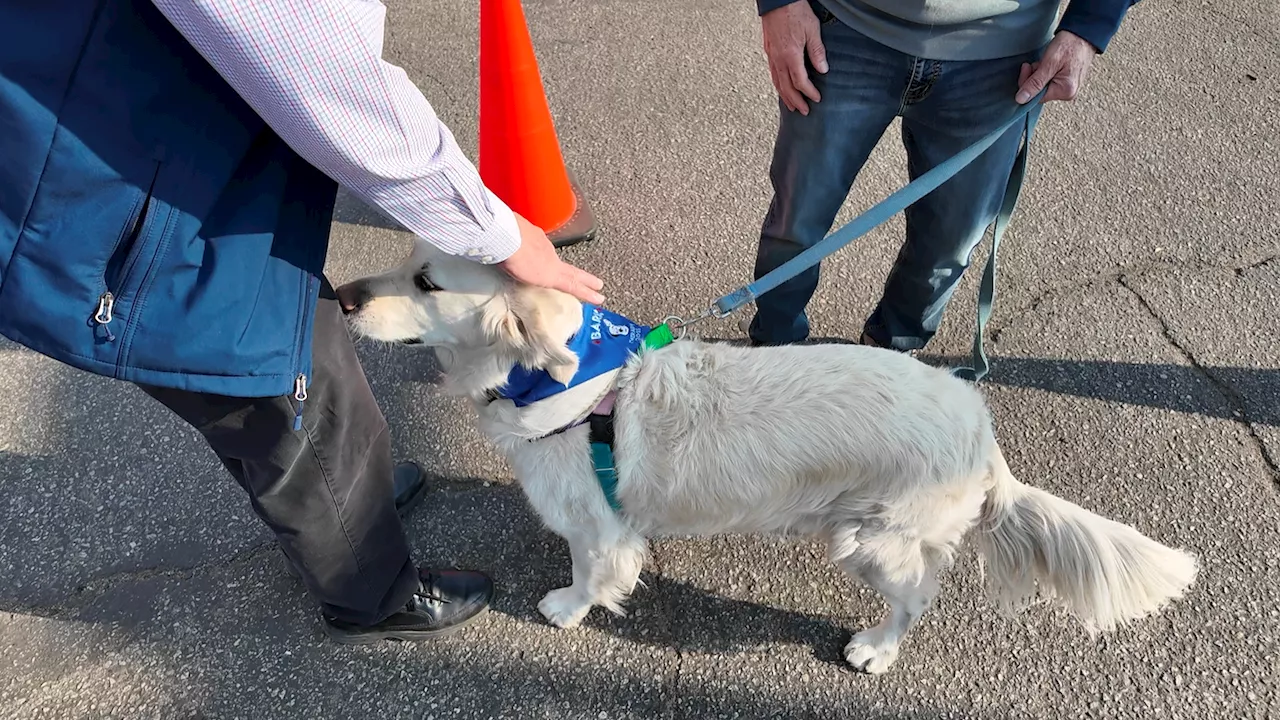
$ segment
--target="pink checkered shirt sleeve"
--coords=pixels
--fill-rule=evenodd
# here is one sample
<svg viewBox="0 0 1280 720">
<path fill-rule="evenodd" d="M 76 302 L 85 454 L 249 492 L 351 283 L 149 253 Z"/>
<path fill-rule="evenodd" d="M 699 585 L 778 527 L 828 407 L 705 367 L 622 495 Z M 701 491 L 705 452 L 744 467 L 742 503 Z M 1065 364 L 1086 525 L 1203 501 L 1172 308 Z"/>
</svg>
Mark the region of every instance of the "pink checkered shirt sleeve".
<svg viewBox="0 0 1280 720">
<path fill-rule="evenodd" d="M 386 7 L 376 0 L 152 0 L 171 23 L 296 152 L 355 195 L 446 252 L 488 263 L 503 261 L 520 245 L 518 229 L 513 212 L 484 186 L 476 170 L 423 95 L 402 69 L 381 60 Z"/>
</svg>

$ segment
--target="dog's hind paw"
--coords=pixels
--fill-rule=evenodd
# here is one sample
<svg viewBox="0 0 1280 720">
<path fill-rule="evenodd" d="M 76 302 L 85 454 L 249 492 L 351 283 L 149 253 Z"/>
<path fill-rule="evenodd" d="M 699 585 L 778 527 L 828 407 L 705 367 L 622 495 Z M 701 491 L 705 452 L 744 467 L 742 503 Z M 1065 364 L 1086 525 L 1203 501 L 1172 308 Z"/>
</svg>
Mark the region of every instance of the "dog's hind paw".
<svg viewBox="0 0 1280 720">
<path fill-rule="evenodd" d="M 845 658 L 854 669 L 869 674 L 881 674 L 887 671 L 897 658 L 899 649 L 897 644 L 886 643 L 881 633 L 874 628 L 859 633 L 853 637 L 844 650 Z"/>
<path fill-rule="evenodd" d="M 576 627 L 591 609 L 591 603 L 584 598 L 582 593 L 571 586 L 550 591 L 540 602 L 538 608 L 542 615 L 552 624 L 561 628 L 569 628 Z"/>
</svg>

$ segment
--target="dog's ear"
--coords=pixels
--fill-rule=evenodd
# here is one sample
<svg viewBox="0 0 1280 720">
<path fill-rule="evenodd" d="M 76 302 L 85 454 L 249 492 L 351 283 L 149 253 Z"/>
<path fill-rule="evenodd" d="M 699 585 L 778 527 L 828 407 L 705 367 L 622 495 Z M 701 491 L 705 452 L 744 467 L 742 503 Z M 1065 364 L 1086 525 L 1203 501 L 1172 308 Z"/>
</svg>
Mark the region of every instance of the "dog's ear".
<svg viewBox="0 0 1280 720">
<path fill-rule="evenodd" d="M 566 343 L 582 324 L 582 306 L 577 300 L 565 293 L 549 289 L 525 286 L 513 286 L 489 309 L 487 321 L 492 336 L 516 354 L 521 365 L 533 369 L 544 369 L 557 382 L 567 385 L 577 371 L 579 363 L 577 356 L 567 348 Z"/>
</svg>

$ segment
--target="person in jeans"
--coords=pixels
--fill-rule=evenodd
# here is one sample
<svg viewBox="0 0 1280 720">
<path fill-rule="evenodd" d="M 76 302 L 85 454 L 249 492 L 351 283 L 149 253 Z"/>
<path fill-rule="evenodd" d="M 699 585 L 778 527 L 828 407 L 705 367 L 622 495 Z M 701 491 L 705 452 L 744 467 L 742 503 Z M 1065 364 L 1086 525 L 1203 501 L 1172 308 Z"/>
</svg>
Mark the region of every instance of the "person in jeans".
<svg viewBox="0 0 1280 720">
<path fill-rule="evenodd" d="M 1060 0 L 926 0 L 920 3 L 888 0 L 757 0 L 771 77 L 780 99 L 781 115 L 770 171 L 774 195 L 762 225 L 754 271 L 757 279 L 824 238 L 862 166 L 893 119 L 900 118 L 910 178 L 914 179 L 1000 126 L 1047 85 L 1044 101 L 1072 100 L 1086 79 L 1094 55 L 1104 52 L 1134 0 L 1071 0 L 1055 28 Z M 864 323 L 861 343 L 904 351 L 920 350 L 934 337 L 955 286 L 1000 206 L 1020 143 L 1022 126 L 1018 123 L 964 170 L 905 210 L 906 236 L 878 303 Z M 785 344 L 806 340 L 810 331 L 805 309 L 820 279 L 817 265 L 758 298 L 747 332 L 754 345 Z"/>
<path fill-rule="evenodd" d="M 374 0 L 45 0 L 0 5 L 0 334 L 78 369 L 134 383 L 197 429 L 249 496 L 254 511 L 274 532 L 290 564 L 321 607 L 325 632 L 342 643 L 429 639 L 457 629 L 485 610 L 494 592 L 483 572 L 421 568 L 412 561 L 400 516 L 421 494 L 424 473 L 413 463 L 393 464 L 387 425 L 363 374 L 333 289 L 323 274 L 338 183 L 444 251 L 501 267 L 519 280 L 572 293 L 586 302 L 600 302 L 601 280 L 559 260 L 548 238 L 489 192 L 421 93 L 400 69 L 380 59 L 385 8 Z"/>
</svg>

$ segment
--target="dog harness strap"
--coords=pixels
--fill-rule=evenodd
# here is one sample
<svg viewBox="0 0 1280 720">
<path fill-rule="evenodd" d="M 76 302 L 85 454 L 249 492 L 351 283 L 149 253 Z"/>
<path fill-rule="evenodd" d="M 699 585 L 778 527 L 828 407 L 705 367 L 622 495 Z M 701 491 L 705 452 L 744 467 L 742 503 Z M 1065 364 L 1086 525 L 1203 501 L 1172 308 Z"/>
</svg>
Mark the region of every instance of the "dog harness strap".
<svg viewBox="0 0 1280 720">
<path fill-rule="evenodd" d="M 592 463 L 599 484 L 611 509 L 618 513 L 621 509 L 621 505 L 617 497 L 617 485 L 618 477 L 613 449 L 614 443 L 614 418 L 612 412 L 608 414 L 592 414 L 589 419 L 589 433 Z"/>
</svg>

